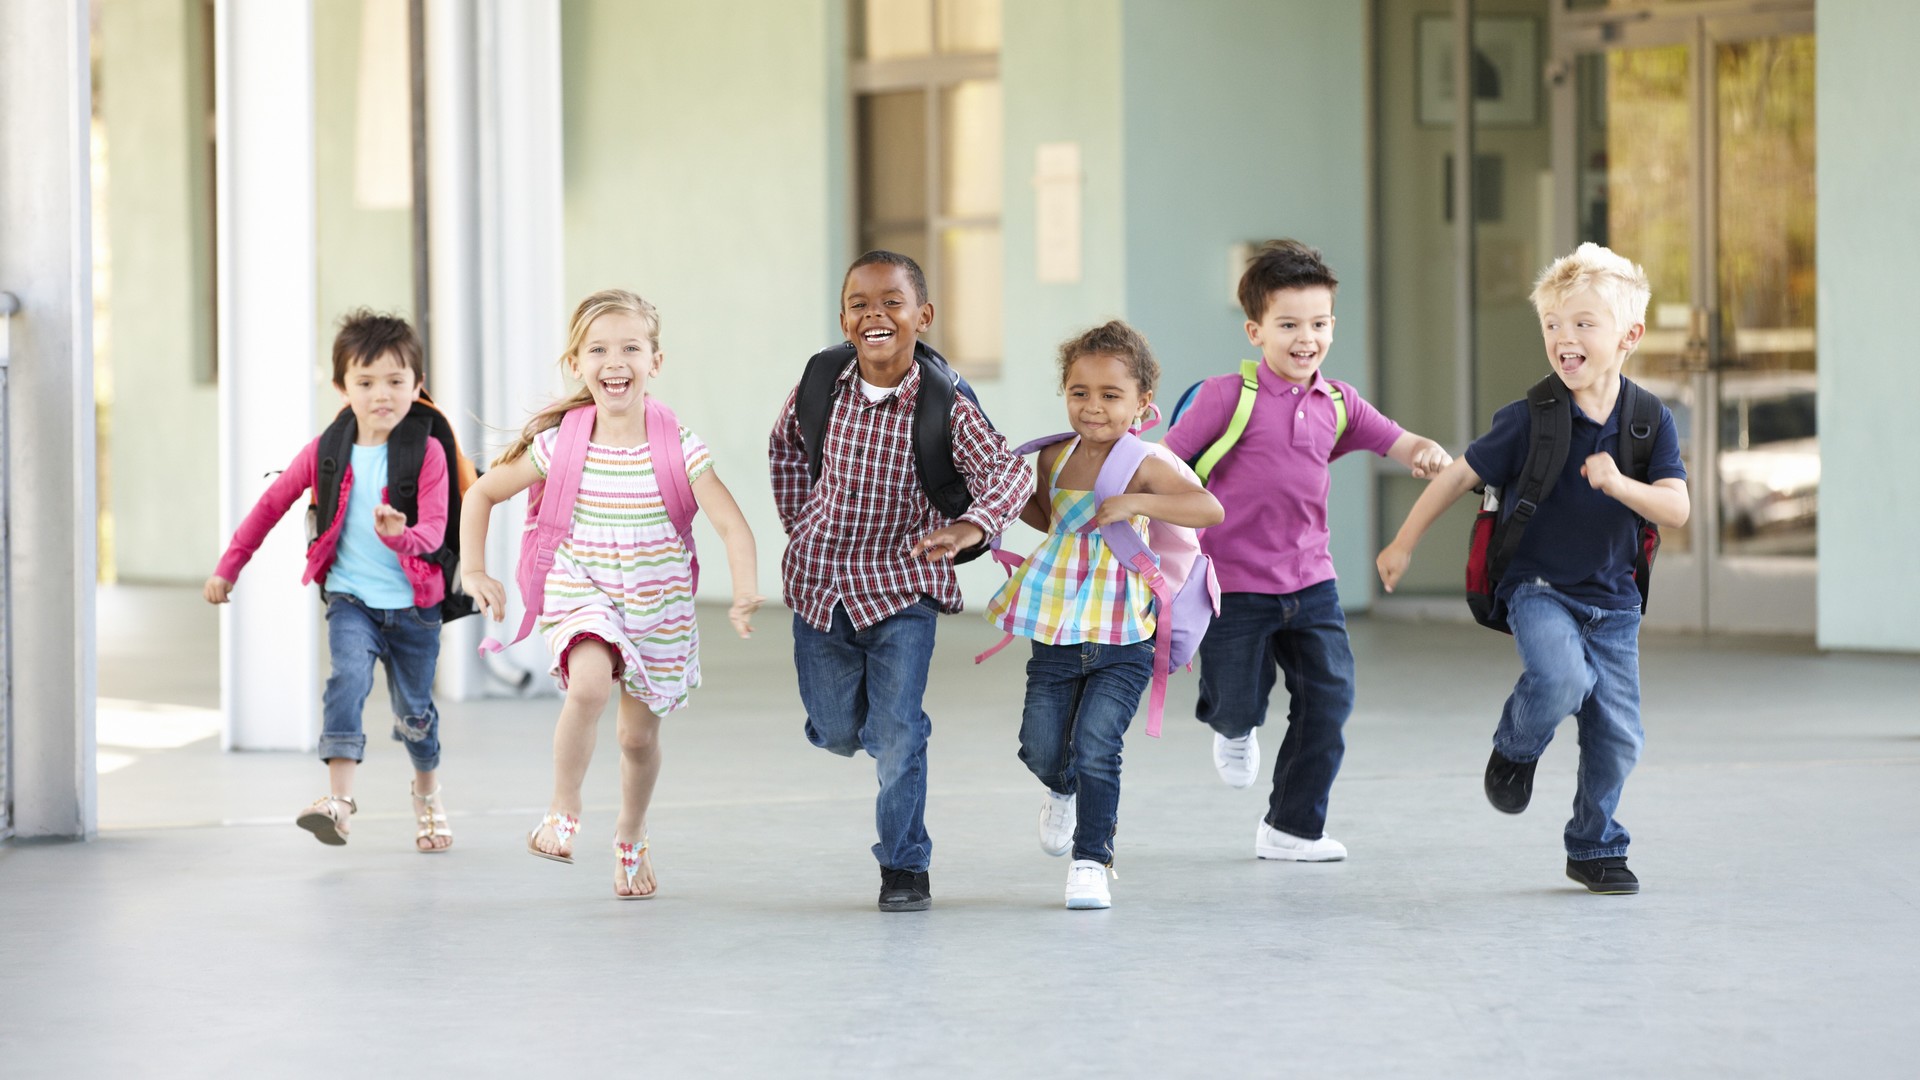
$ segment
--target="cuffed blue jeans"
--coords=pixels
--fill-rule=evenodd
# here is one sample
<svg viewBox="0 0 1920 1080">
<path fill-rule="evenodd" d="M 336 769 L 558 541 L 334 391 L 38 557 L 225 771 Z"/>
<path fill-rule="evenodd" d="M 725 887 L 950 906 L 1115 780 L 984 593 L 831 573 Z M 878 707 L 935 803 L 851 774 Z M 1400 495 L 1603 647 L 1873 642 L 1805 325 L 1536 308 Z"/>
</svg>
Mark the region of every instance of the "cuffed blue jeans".
<svg viewBox="0 0 1920 1080">
<path fill-rule="evenodd" d="M 1331 579 L 1290 594 L 1228 593 L 1221 597 L 1221 609 L 1199 646 L 1200 672 L 1196 716 L 1224 737 L 1239 738 L 1265 722 L 1270 695 L 1278 675 L 1283 675 L 1289 696 L 1288 727 L 1278 750 L 1266 823 L 1273 828 L 1308 840 L 1323 837 L 1331 788 L 1344 756 L 1343 727 L 1354 705 L 1354 662 L 1335 583 Z"/>
<path fill-rule="evenodd" d="M 1154 643 L 1150 640 L 1126 645 L 1083 643 L 1057 646 L 1034 642 L 1027 668 L 1027 685 L 1020 736 L 1020 760 L 1052 792 L 1076 796 L 1077 822 L 1073 840 L 1073 858 L 1111 865 L 1117 821 L 1123 739 L 1153 673 Z"/>
<path fill-rule="evenodd" d="M 362 709 L 371 690 L 375 662 L 384 663 L 394 718 L 393 737 L 404 745 L 417 771 L 434 771 L 439 762 L 438 712 L 430 696 L 440 647 L 441 619 L 437 608 L 376 609 L 345 593 L 328 593 L 326 615 L 331 668 L 323 696 L 323 727 L 318 750 L 322 760 L 337 758 L 363 761 L 365 742 L 362 725 Z"/>
<path fill-rule="evenodd" d="M 1627 777 L 1636 763 L 1644 740 L 1639 711 L 1638 640 L 1641 615 L 1639 609 L 1601 609 L 1570 598 L 1541 581 L 1518 585 L 1508 599 L 1508 618 L 1524 670 L 1505 706 L 1492 743 L 1502 756 L 1521 762 L 1536 760 L 1544 753 L 1562 719 L 1575 717 L 1580 752 L 1572 817 L 1563 835 L 1569 858 L 1582 860 L 1626 855 L 1630 833 L 1613 818 Z"/>
<path fill-rule="evenodd" d="M 879 788 L 876 804 L 877 843 L 871 848 L 882 868 L 920 872 L 928 869 L 932 845 L 924 824 L 927 783 L 927 750 L 931 723 L 922 705 L 934 643 L 938 610 L 931 600 L 924 598 L 864 630 L 855 630 L 843 606 L 833 607 L 831 629 L 819 632 L 796 614 L 793 625 L 795 663 L 801 700 L 806 712 L 805 735 L 812 744 L 845 757 L 863 749 L 875 759 Z"/>
</svg>

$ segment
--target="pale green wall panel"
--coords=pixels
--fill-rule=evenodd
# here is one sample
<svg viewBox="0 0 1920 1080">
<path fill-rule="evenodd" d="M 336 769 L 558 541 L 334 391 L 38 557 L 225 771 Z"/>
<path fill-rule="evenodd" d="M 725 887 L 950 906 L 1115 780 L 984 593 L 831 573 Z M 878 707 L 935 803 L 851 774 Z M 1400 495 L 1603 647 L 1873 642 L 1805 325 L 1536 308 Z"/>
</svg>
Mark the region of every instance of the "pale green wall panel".
<svg viewBox="0 0 1920 1080">
<path fill-rule="evenodd" d="M 1910 553 L 1920 529 L 1920 476 L 1909 466 L 1911 435 L 1920 418 L 1920 382 L 1914 378 L 1913 289 L 1920 276 L 1920 206 L 1911 196 L 1911 178 L 1920 171 L 1920 119 L 1911 94 L 1888 92 L 1906 83 L 1912 42 L 1920 41 L 1920 7 L 1905 0 L 1857 0 L 1818 7 L 1818 270 L 1819 426 L 1822 460 L 1819 527 L 1818 641 L 1821 647 L 1920 651 L 1920 574 Z"/>
<path fill-rule="evenodd" d="M 1202 376 L 1229 371 L 1254 352 L 1243 334 L 1244 316 L 1233 299 L 1229 252 L 1234 243 L 1289 235 L 1319 247 L 1340 279 L 1337 332 L 1326 371 L 1368 393 L 1371 382 L 1366 5 L 1306 0 L 1125 0 L 1122 10 L 1127 311 L 1160 353 L 1170 394 Z M 1374 589 L 1368 462 L 1352 454 L 1335 466 L 1330 512 L 1332 550 L 1348 608 L 1366 607 Z"/>
<path fill-rule="evenodd" d="M 661 310 L 666 366 L 655 390 L 711 447 L 718 471 L 748 516 L 760 548 L 760 591 L 779 596 L 778 558 L 784 543 L 767 480 L 766 451 L 769 429 L 809 354 L 839 338 L 835 320 L 844 240 L 831 235 L 843 192 L 832 190 L 829 178 L 844 174 L 839 95 L 836 16 L 828 0 L 773 0 L 709 5 L 650 0 L 573 0 L 563 5 L 567 311 L 554 313 L 551 353 L 524 362 L 551 364 L 564 346 L 566 316 L 579 299 L 598 289 L 625 286 L 653 301 Z M 726 596 L 729 583 L 718 538 L 701 524 L 707 595 Z"/>
</svg>

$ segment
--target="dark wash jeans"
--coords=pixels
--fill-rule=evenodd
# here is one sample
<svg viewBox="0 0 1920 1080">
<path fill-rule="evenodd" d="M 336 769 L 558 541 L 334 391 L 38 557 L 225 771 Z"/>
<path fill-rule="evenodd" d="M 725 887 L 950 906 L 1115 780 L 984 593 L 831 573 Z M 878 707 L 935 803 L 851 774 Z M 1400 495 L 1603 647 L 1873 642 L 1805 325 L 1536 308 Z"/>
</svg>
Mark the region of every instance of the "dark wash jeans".
<svg viewBox="0 0 1920 1080">
<path fill-rule="evenodd" d="M 404 744 L 415 768 L 423 772 L 435 770 L 439 764 L 438 712 L 430 696 L 440 648 L 441 618 L 437 608 L 378 609 L 369 607 L 350 594 L 329 593 L 326 612 L 331 669 L 323 695 L 323 728 L 319 743 L 320 759 L 342 758 L 363 761 L 365 738 L 362 728 L 362 710 L 371 689 L 375 662 L 384 663 L 394 716 L 393 737 Z"/>
<path fill-rule="evenodd" d="M 931 600 L 924 598 L 865 630 L 855 630 L 843 606 L 834 606 L 830 631 L 820 632 L 796 614 L 793 625 L 795 663 L 801 699 L 807 714 L 804 733 L 811 743 L 845 757 L 863 749 L 875 759 L 880 789 L 875 806 L 878 841 L 871 850 L 883 868 L 920 872 L 928 869 L 932 844 L 924 826 L 927 779 L 927 749 L 931 723 L 922 706 L 939 612 Z"/>
<path fill-rule="evenodd" d="M 1605 610 L 1571 598 L 1539 580 L 1515 587 L 1508 601 L 1509 620 L 1524 670 L 1505 706 L 1493 740 L 1495 749 L 1510 760 L 1531 761 L 1542 756 L 1560 723 L 1570 714 L 1576 719 L 1579 753 L 1573 815 L 1563 834 L 1569 858 L 1625 857 L 1631 837 L 1614 818 L 1627 776 L 1637 762 L 1644 740 L 1640 716 L 1638 641 L 1641 613 L 1637 608 Z"/>
<path fill-rule="evenodd" d="M 1077 822 L 1073 840 L 1073 858 L 1111 865 L 1117 821 L 1123 737 L 1153 676 L 1154 642 L 1149 640 L 1127 645 L 1088 643 L 1055 646 L 1033 641 L 1020 737 L 1019 758 L 1050 791 L 1077 797 Z"/>
<path fill-rule="evenodd" d="M 1287 730 L 1278 750 L 1266 824 L 1307 840 L 1323 836 L 1330 792 L 1344 755 L 1343 727 L 1354 704 L 1354 662 L 1334 580 L 1328 580 L 1291 594 L 1227 593 L 1199 648 L 1200 676 L 1196 717 L 1227 738 L 1238 738 L 1264 723 L 1277 674 L 1283 674 L 1290 699 Z"/>
</svg>

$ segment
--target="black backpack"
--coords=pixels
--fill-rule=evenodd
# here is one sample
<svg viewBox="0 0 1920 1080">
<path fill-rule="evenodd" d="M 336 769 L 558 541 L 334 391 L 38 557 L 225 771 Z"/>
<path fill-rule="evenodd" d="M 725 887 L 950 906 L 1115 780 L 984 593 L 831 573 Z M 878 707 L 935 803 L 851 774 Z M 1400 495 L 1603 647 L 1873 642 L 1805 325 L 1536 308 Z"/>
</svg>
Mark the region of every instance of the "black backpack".
<svg viewBox="0 0 1920 1080">
<path fill-rule="evenodd" d="M 1487 498 L 1472 527 L 1466 573 L 1466 595 L 1472 613 L 1479 624 L 1510 634 L 1505 603 L 1496 599 L 1501 579 L 1518 548 L 1531 518 L 1556 485 L 1569 455 L 1572 427 L 1571 395 L 1557 376 L 1548 375 L 1529 389 L 1530 443 L 1519 479 L 1510 485 L 1504 497 L 1511 512 L 1501 512 L 1502 493 L 1492 485 L 1486 486 Z M 1653 438 L 1661 420 L 1661 399 L 1630 380 L 1625 380 L 1617 407 L 1621 420 L 1614 456 L 1622 475 L 1646 483 Z M 1648 600 L 1652 567 L 1661 542 L 1658 527 L 1636 516 L 1638 541 L 1633 574 L 1644 614 Z"/>
<path fill-rule="evenodd" d="M 475 613 L 476 604 L 459 586 L 459 526 L 462 502 L 458 474 L 459 451 L 453 430 L 443 414 L 429 402 L 416 400 L 389 436 L 387 503 L 405 515 L 409 528 L 418 522 L 418 480 L 430 436 L 440 442 L 447 460 L 447 528 L 440 547 L 423 557 L 440 567 L 446 587 L 439 609 L 444 623 Z M 330 529 L 339 511 L 340 484 L 357 435 L 357 424 L 351 408 L 343 408 L 320 438 L 316 453 L 316 473 L 308 515 L 309 546 Z"/>
<path fill-rule="evenodd" d="M 936 510 L 952 519 L 966 513 L 974 501 L 952 454 L 952 412 L 958 395 L 963 395 L 979 409 L 979 402 L 973 389 L 950 365 L 942 355 L 923 342 L 916 342 L 914 357 L 921 373 L 913 423 L 915 467 L 924 493 Z M 849 341 L 816 353 L 810 358 L 799 383 L 794 407 L 808 466 L 809 484 L 817 483 L 823 467 L 824 439 L 839 375 L 855 360 L 855 348 Z M 956 555 L 955 563 L 970 561 L 988 549 L 984 544 Z"/>
</svg>

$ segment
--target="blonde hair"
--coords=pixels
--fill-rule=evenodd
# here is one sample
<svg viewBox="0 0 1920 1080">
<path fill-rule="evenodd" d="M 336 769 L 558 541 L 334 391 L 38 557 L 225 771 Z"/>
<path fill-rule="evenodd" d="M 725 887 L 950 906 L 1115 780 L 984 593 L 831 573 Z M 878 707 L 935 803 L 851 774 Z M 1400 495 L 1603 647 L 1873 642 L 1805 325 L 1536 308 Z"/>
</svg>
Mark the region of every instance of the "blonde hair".
<svg viewBox="0 0 1920 1080">
<path fill-rule="evenodd" d="M 1538 313 L 1574 294 L 1590 288 L 1607 304 L 1622 331 L 1636 324 L 1644 324 L 1651 293 L 1649 279 L 1643 268 L 1608 248 L 1591 242 L 1584 242 L 1573 252 L 1554 261 L 1542 272 L 1531 294 L 1531 300 Z"/>
<path fill-rule="evenodd" d="M 660 346 L 660 316 L 654 305 L 633 292 L 621 289 L 606 289 L 588 296 L 576 308 L 569 322 L 567 346 L 557 361 L 567 375 L 569 362 L 576 358 L 592 323 L 600 316 L 611 313 L 625 314 L 638 318 L 646 324 L 650 343 L 657 354 Z M 528 420 L 517 440 L 491 464 L 497 466 L 515 461 L 525 454 L 538 434 L 559 425 L 565 414 L 578 407 L 593 402 L 590 390 L 583 385 L 572 394 L 541 409 Z"/>
</svg>

